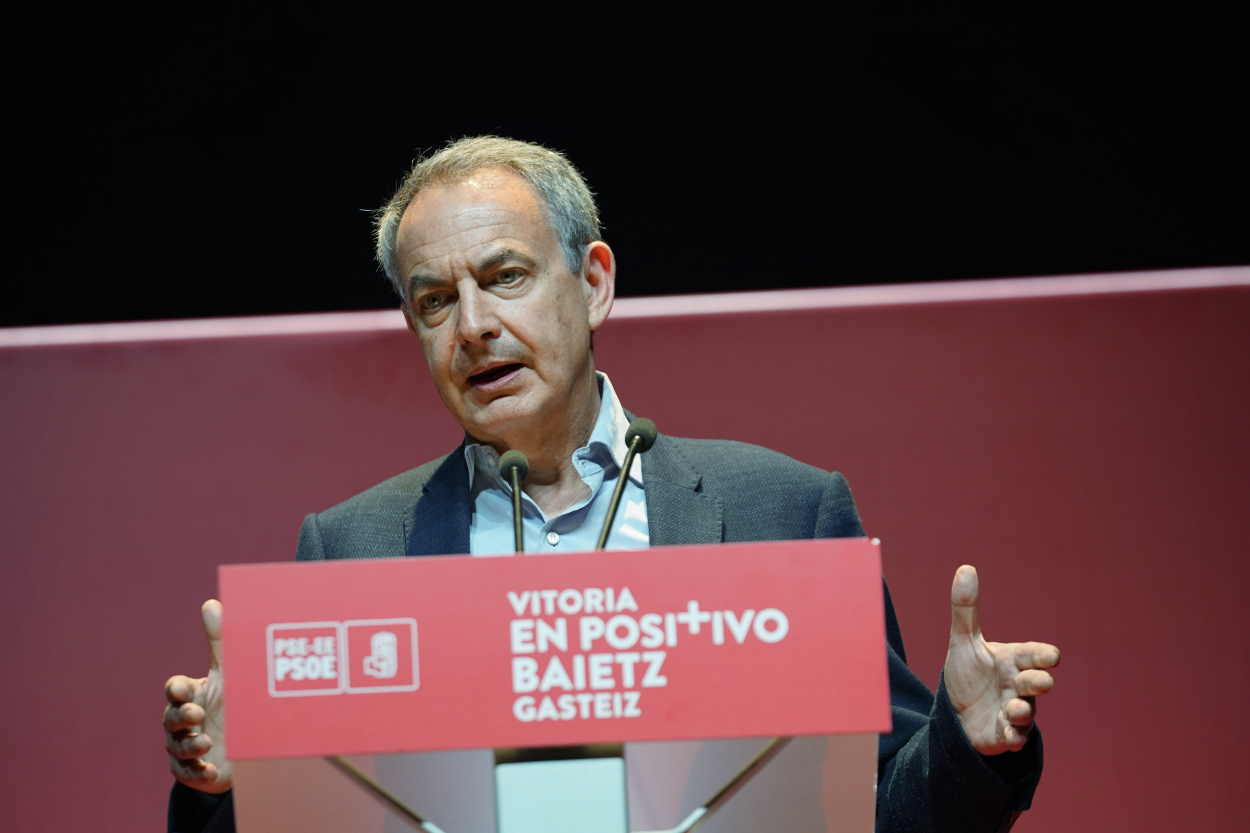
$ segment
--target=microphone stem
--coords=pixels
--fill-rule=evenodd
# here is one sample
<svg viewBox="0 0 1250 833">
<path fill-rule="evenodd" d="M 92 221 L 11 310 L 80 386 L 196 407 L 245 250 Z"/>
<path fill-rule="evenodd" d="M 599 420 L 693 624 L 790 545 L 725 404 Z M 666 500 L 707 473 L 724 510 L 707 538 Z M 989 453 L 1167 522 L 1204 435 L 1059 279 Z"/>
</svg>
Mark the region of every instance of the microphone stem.
<svg viewBox="0 0 1250 833">
<path fill-rule="evenodd" d="M 514 544 L 515 552 L 519 554 L 524 553 L 521 495 L 521 489 L 519 478 L 518 467 L 514 465 L 510 469 L 510 475 L 512 491 L 512 500 L 514 535 Z"/>
<path fill-rule="evenodd" d="M 613 491 L 609 505 L 607 517 L 599 535 L 595 548 L 597 550 L 603 549 L 609 536 L 624 488 L 630 472 L 641 438 L 635 435 L 627 449 L 623 464 Z"/>
</svg>

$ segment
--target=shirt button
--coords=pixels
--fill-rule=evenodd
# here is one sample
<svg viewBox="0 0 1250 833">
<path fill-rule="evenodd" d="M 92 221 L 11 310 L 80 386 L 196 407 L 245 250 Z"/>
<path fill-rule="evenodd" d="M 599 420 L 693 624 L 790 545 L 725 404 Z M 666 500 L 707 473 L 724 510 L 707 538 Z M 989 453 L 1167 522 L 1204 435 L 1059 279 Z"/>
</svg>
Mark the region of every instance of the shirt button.
<svg viewBox="0 0 1250 833">
<path fill-rule="evenodd" d="M 554 546 L 558 545 L 560 538 L 559 534 L 553 531 L 549 531 L 546 536 L 546 540 L 549 545 Z"/>
</svg>

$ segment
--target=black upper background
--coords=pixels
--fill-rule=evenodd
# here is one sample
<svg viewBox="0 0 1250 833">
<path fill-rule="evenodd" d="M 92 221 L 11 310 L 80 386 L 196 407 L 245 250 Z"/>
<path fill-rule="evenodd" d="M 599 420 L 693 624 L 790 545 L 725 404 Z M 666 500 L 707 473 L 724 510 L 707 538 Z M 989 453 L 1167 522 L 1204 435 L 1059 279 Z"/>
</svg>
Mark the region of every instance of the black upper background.
<svg viewBox="0 0 1250 833">
<path fill-rule="evenodd" d="M 635 295 L 1013 276 L 1248 263 L 1245 58 L 1233 21 L 1198 16 L 1131 23 L 1047 14 L 972 19 L 954 11 L 919 13 L 880 2 L 859 18 L 726 19 L 675 32 L 669 18 L 632 19 L 630 35 L 607 38 L 627 7 L 588 8 L 566 35 L 470 7 L 455 21 L 363 15 L 332 4 L 303 3 L 250 9 L 217 5 L 177 12 L 82 15 L 56 8 L 13 23 L 8 35 L 12 282 L 1 325 L 21 325 L 377 308 L 396 303 L 371 258 L 370 211 L 386 199 L 416 153 L 459 136 L 488 132 L 545 143 L 569 154 L 599 195 L 607 238 L 619 257 L 618 295 Z"/>
</svg>

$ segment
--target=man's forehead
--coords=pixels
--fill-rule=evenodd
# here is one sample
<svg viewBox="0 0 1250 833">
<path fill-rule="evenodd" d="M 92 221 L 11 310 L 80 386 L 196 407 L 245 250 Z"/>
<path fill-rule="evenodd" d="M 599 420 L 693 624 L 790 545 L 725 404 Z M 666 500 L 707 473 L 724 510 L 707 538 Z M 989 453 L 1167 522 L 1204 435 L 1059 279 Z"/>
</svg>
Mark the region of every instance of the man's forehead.
<svg viewBox="0 0 1250 833">
<path fill-rule="evenodd" d="M 432 185 L 420 191 L 410 203 L 401 218 L 396 240 L 399 257 L 412 256 L 418 248 L 457 246 L 477 240 L 487 240 L 496 232 L 512 232 L 531 239 L 534 246 L 543 247 L 555 238 L 536 192 L 523 178 L 508 171 L 490 169 L 477 172 L 466 179 Z"/>
<path fill-rule="evenodd" d="M 535 220 L 543 220 L 539 197 L 530 184 L 523 178 L 513 172 L 496 168 L 481 169 L 461 179 L 432 184 L 421 190 L 409 204 L 401 218 L 400 231 L 407 225 L 413 231 L 431 221 L 464 212 L 489 212 L 516 213 Z"/>
</svg>

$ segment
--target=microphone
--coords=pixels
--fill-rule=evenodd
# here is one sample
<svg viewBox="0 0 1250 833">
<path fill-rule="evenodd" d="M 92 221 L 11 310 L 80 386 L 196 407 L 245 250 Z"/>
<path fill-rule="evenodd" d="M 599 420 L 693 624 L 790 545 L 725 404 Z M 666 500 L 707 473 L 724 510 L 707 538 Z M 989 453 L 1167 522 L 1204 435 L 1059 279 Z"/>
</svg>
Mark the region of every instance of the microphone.
<svg viewBox="0 0 1250 833">
<path fill-rule="evenodd" d="M 528 475 L 529 468 L 527 459 L 524 454 L 516 450 L 509 450 L 500 457 L 499 464 L 499 475 L 512 486 L 512 505 L 515 553 L 524 553 L 521 501 L 521 484 Z"/>
<path fill-rule="evenodd" d="M 640 417 L 631 421 L 626 432 L 625 439 L 627 450 L 610 502 L 607 515 L 597 541 L 595 549 L 603 549 L 609 535 L 635 456 L 650 449 L 658 436 L 658 430 L 652 420 Z"/>
</svg>

